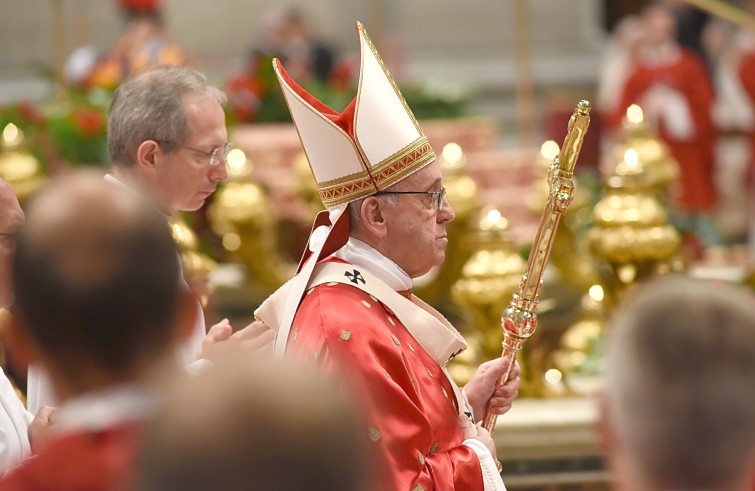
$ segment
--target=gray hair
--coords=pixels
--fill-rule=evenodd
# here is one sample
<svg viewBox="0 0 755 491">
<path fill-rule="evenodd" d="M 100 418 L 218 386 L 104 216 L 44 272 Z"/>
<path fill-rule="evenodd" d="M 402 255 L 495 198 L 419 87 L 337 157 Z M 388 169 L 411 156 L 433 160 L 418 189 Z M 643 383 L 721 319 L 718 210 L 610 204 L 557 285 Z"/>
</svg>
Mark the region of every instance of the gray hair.
<svg viewBox="0 0 755 491">
<path fill-rule="evenodd" d="M 366 197 L 348 203 L 348 210 L 350 222 L 350 233 L 352 236 L 354 231 L 359 229 L 361 225 L 362 221 L 360 211 Z"/>
<path fill-rule="evenodd" d="M 610 426 L 647 483 L 662 489 L 723 489 L 745 476 L 755 446 L 755 302 L 752 297 L 732 287 L 681 277 L 666 277 L 642 288 L 616 315 L 609 343 L 605 389 Z"/>
<path fill-rule="evenodd" d="M 108 146 L 112 164 L 127 167 L 135 164 L 137 150 L 141 143 L 148 140 L 160 141 L 163 149 L 166 153 L 176 151 L 188 137 L 189 128 L 183 102 L 186 95 L 195 94 L 215 99 L 221 104 L 226 101 L 226 96 L 222 91 L 208 83 L 204 75 L 190 68 L 164 65 L 156 65 L 147 68 L 118 87 L 110 106 L 108 128 Z"/>
<path fill-rule="evenodd" d="M 350 221 L 350 234 L 353 235 L 353 232 L 361 227 L 362 222 L 361 213 L 361 209 L 362 205 L 366 199 L 376 195 L 373 194 L 348 203 L 348 210 Z M 378 196 L 391 204 L 397 203 L 396 196 L 388 194 Z M 396 183 L 384 190 L 386 191 L 398 191 L 399 189 L 398 183 Z"/>
</svg>

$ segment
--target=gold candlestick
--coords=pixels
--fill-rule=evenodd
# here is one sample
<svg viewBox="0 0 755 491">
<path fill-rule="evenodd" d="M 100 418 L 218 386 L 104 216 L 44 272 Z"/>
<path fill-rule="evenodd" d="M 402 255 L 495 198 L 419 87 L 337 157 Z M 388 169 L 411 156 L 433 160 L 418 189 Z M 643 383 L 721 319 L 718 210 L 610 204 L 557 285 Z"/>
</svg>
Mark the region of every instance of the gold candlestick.
<svg viewBox="0 0 755 491">
<path fill-rule="evenodd" d="M 506 218 L 501 215 L 499 211 L 491 207 L 487 207 L 482 210 L 480 217 L 467 233 L 472 249 L 472 254 L 463 266 L 461 276 L 451 287 L 451 296 L 453 303 L 461 309 L 467 319 L 465 334 L 468 344 L 468 349 L 454 359 L 449 369 L 456 382 L 462 385 L 467 383 L 479 364 L 496 356 L 499 350 L 500 336 L 490 328 L 499 318 L 501 310 L 505 307 L 506 299 L 516 292 L 524 265 L 524 261 L 518 253 L 510 232 Z"/>
<path fill-rule="evenodd" d="M 34 193 L 45 181 L 40 163 L 29 151 L 25 141 L 25 136 L 22 130 L 12 123 L 8 123 L 4 128 L 0 128 L 0 177 L 4 178 L 10 185 L 18 198 L 22 203 Z"/>
</svg>

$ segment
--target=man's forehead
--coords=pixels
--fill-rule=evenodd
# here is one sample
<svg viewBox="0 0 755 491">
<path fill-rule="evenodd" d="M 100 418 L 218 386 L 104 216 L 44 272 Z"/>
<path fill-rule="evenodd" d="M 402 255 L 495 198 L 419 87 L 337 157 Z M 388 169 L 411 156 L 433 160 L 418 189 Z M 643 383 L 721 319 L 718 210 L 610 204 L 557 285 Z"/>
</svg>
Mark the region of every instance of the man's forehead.
<svg viewBox="0 0 755 491">
<path fill-rule="evenodd" d="M 439 185 L 442 181 L 442 177 L 439 166 L 435 160 L 418 171 L 401 181 L 402 185 L 402 188 L 406 187 L 419 188 L 416 190 L 425 190 L 435 185 Z"/>
</svg>

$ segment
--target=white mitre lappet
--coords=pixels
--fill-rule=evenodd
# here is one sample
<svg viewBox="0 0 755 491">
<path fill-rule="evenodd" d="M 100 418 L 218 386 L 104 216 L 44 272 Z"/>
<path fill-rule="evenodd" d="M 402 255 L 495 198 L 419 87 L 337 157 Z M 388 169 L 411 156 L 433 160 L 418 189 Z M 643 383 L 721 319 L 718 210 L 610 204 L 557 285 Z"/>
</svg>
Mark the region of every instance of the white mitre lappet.
<svg viewBox="0 0 755 491">
<path fill-rule="evenodd" d="M 361 61 L 357 95 L 341 114 L 322 103 L 293 81 L 278 59 L 273 60 L 273 65 L 317 185 L 321 200 L 327 209 L 316 217 L 309 243 L 300 263 L 298 274 L 258 308 L 255 316 L 278 331 L 276 342 L 276 352 L 282 352 L 298 305 L 318 260 L 335 252 L 347 242 L 349 229 L 347 207 L 349 203 L 383 190 L 424 167 L 435 160 L 436 155 L 361 23 L 357 22 L 356 27 L 360 43 Z"/>
</svg>

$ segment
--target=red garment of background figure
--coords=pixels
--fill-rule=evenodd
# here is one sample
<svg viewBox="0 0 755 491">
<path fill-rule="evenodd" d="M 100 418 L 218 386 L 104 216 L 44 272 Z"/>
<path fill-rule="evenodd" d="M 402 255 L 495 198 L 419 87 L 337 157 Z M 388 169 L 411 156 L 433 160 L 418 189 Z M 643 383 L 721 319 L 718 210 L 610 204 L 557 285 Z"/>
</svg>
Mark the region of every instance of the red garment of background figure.
<svg viewBox="0 0 755 491">
<path fill-rule="evenodd" d="M 658 2 L 646 6 L 641 13 L 639 26 L 643 32 L 642 40 L 634 56 L 634 67 L 625 85 L 612 122 L 617 126 L 629 105 L 638 103 L 643 109 L 647 120 L 658 129 L 661 138 L 667 145 L 673 157 L 678 161 L 681 173 L 675 208 L 685 214 L 703 216 L 714 210 L 716 202 L 716 192 L 713 179 L 715 131 L 712 121 L 713 88 L 703 62 L 697 54 L 680 46 L 676 40 L 676 30 L 675 11 L 671 5 Z"/>
<path fill-rule="evenodd" d="M 484 486 L 478 457 L 470 447 L 462 445 L 464 435 L 459 423 L 454 391 L 446 375 L 387 307 L 363 291 L 341 283 L 330 283 L 316 286 L 302 300 L 289 337 L 288 352 L 318 365 L 322 372 L 341 377 L 357 393 L 349 395 L 360 403 L 373 461 L 373 476 L 378 490 L 451 490 L 482 491 Z"/>
<path fill-rule="evenodd" d="M 94 431 L 75 431 L 53 441 L 38 454 L 30 458 L 0 481 L 0 491 L 115 491 L 126 489 L 125 484 L 130 478 L 130 471 L 139 446 L 141 435 L 141 424 L 120 424 L 110 428 Z"/>
<path fill-rule="evenodd" d="M 693 52 L 675 45 L 667 45 L 649 55 L 641 55 L 636 63 L 636 67 L 626 83 L 618 110 L 613 122 L 617 126 L 630 104 L 638 104 L 644 109 L 647 120 L 656 122 L 661 137 L 680 166 L 680 189 L 677 206 L 682 212 L 713 212 L 716 202 L 716 192 L 714 182 L 714 155 L 715 133 L 711 113 L 714 96 L 711 83 L 702 60 Z"/>
<path fill-rule="evenodd" d="M 748 97 L 753 108 L 755 108 L 755 45 L 752 48 L 743 53 L 740 59 L 738 73 L 743 90 Z M 755 126 L 749 131 L 750 151 L 747 174 L 746 173 L 748 186 L 753 182 L 753 176 L 755 173 Z"/>
</svg>

